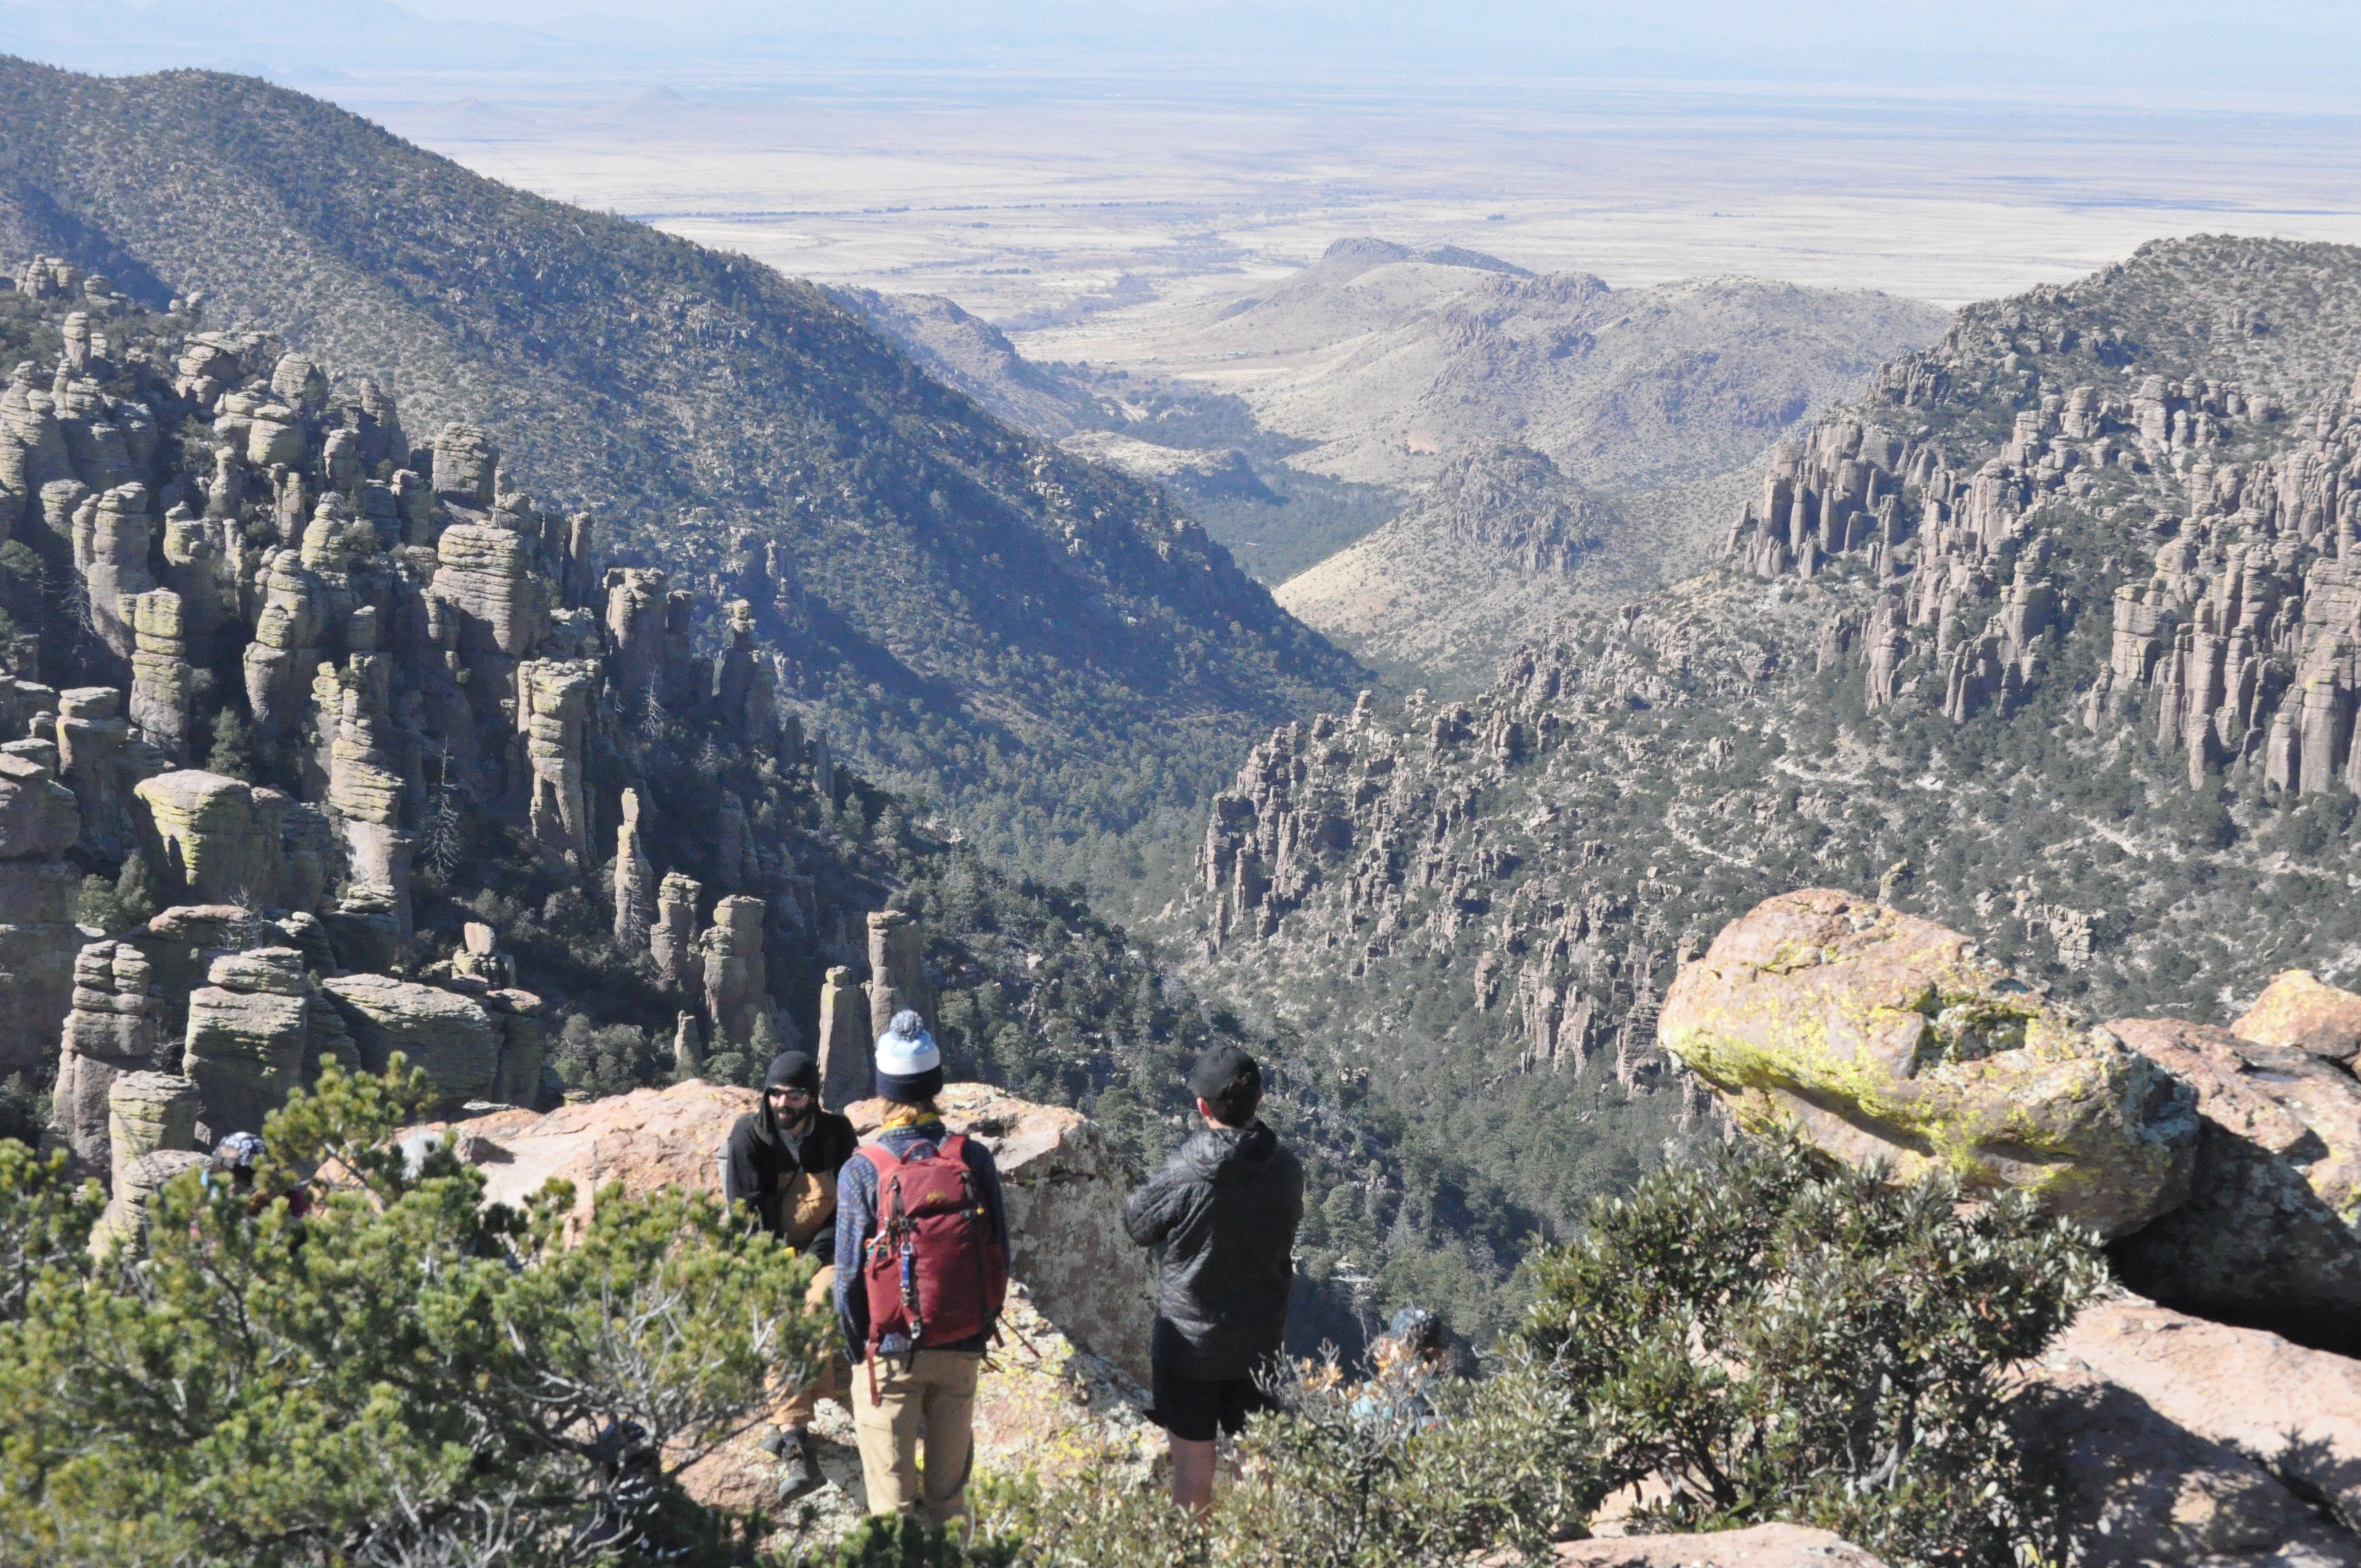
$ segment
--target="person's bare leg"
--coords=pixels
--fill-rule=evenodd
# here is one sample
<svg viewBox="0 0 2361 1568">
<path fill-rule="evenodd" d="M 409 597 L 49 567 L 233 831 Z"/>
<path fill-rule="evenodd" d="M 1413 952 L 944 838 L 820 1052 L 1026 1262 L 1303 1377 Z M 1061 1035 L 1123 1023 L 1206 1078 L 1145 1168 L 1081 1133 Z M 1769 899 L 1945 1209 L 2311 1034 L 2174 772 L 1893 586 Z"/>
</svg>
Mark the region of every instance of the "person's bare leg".
<svg viewBox="0 0 2361 1568">
<path fill-rule="evenodd" d="M 1202 1517 L 1210 1509 L 1216 1459 L 1216 1443 L 1212 1441 L 1189 1441 L 1175 1437 L 1170 1440 L 1172 1480 L 1172 1498 L 1176 1506 L 1191 1509 Z"/>
</svg>

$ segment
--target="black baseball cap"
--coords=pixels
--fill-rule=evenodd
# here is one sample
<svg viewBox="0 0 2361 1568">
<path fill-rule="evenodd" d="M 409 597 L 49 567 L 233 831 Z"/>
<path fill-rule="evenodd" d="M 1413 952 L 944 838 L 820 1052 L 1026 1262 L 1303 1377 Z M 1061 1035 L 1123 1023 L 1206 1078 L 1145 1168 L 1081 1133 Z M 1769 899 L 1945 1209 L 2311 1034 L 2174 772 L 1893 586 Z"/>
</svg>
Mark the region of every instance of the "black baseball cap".
<svg viewBox="0 0 2361 1568">
<path fill-rule="evenodd" d="M 1254 1058 L 1235 1044 L 1217 1044 L 1202 1053 L 1187 1074 L 1186 1084 L 1194 1096 L 1216 1103 L 1243 1093 L 1258 1099 L 1262 1087 L 1261 1072 Z"/>
</svg>

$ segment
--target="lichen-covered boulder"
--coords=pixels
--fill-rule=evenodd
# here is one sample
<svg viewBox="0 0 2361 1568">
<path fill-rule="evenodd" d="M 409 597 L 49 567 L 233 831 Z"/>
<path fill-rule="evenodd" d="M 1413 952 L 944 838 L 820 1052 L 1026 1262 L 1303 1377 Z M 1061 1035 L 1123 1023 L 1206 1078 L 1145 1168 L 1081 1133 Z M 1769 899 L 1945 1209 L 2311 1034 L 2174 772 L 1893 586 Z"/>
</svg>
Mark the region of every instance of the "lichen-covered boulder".
<svg viewBox="0 0 2361 1568">
<path fill-rule="evenodd" d="M 145 806 L 170 878 L 188 892 L 192 903 L 261 908 L 276 902 L 284 872 L 281 823 L 287 797 L 233 777 L 187 768 L 140 780 L 133 793 Z"/>
<path fill-rule="evenodd" d="M 2134 1288 L 2180 1309 L 2268 1326 L 2297 1339 L 2349 1354 L 2361 1348 L 2361 1083 L 2341 1068 L 2295 1047 L 2260 1044 L 2219 1028 L 2176 1020 L 2125 1019 L 2107 1027 L 2136 1049 L 2194 1088 L 2202 1126 L 2188 1201 L 2111 1248 L 2118 1271 Z"/>
<path fill-rule="evenodd" d="M 1970 1190 L 2021 1189 L 2054 1213 L 2114 1236 L 2138 1228 L 2186 1197 L 2199 1130 L 2193 1093 L 2156 1063 L 2042 1000 L 1957 932 L 1842 892 L 1806 889 L 1770 899 L 1730 926 L 1673 983 L 1659 1018 L 1660 1045 L 1722 1095 L 1741 1124 L 1755 1130 L 1787 1124 L 1817 1147 L 1854 1164 L 1884 1163 L 1902 1179 L 1948 1168 Z"/>
<path fill-rule="evenodd" d="M 371 972 L 331 977 L 319 983 L 343 1018 L 364 1070 L 382 1073 L 394 1051 L 405 1054 L 411 1065 L 425 1072 L 434 1091 L 434 1106 L 445 1112 L 487 1097 L 496 1082 L 501 1054 L 502 1033 L 484 1007 L 472 999 L 438 988 Z"/>
<path fill-rule="evenodd" d="M 2241 1038 L 2270 1046 L 2291 1047 L 2339 1063 L 2351 1063 L 2361 1051 L 2361 995 L 2322 982 L 2308 970 L 2287 970 L 2275 977 L 2247 1013 L 2231 1025 L 2231 1033 Z"/>
</svg>

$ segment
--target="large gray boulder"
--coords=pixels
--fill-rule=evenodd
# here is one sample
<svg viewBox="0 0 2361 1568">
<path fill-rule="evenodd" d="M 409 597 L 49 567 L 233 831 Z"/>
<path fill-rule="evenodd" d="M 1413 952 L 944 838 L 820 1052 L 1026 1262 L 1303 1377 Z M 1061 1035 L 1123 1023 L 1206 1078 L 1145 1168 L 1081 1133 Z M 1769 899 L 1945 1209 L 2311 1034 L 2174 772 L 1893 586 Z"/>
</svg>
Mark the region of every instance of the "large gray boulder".
<svg viewBox="0 0 2361 1568">
<path fill-rule="evenodd" d="M 502 1032 L 485 1007 L 470 998 L 431 986 L 375 973 L 334 976 L 319 983 L 344 1020 L 364 1071 L 381 1073 L 397 1050 L 426 1075 L 434 1091 L 434 1106 L 445 1113 L 490 1095 L 498 1078 L 503 1041 Z"/>
</svg>

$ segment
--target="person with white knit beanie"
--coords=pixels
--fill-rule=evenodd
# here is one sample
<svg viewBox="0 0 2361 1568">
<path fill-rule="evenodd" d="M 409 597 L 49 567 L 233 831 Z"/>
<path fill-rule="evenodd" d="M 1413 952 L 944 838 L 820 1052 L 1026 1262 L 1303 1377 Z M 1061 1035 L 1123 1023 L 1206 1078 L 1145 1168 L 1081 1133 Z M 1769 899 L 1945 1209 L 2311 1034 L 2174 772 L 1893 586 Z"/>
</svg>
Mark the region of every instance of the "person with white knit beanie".
<svg viewBox="0 0 2361 1568">
<path fill-rule="evenodd" d="M 880 1171 L 870 1152 L 882 1149 L 887 1164 L 949 1152 L 950 1134 L 934 1102 L 945 1083 L 940 1051 L 918 1014 L 906 1010 L 895 1014 L 873 1046 L 873 1083 L 878 1097 L 886 1102 L 878 1131 L 842 1168 L 839 1183 L 836 1307 L 848 1352 L 857 1365 L 852 1410 L 870 1513 L 917 1513 L 933 1525 L 964 1524 L 965 1491 L 972 1464 L 972 1416 L 978 1371 L 994 1327 L 952 1343 L 912 1344 L 900 1333 L 884 1332 L 873 1348 L 862 1260 L 879 1230 Z M 989 1148 L 979 1139 L 961 1138 L 958 1148 L 1002 1261 L 1008 1256 L 1008 1236 L 999 1174 Z M 925 1464 L 919 1466 L 922 1428 Z"/>
</svg>

